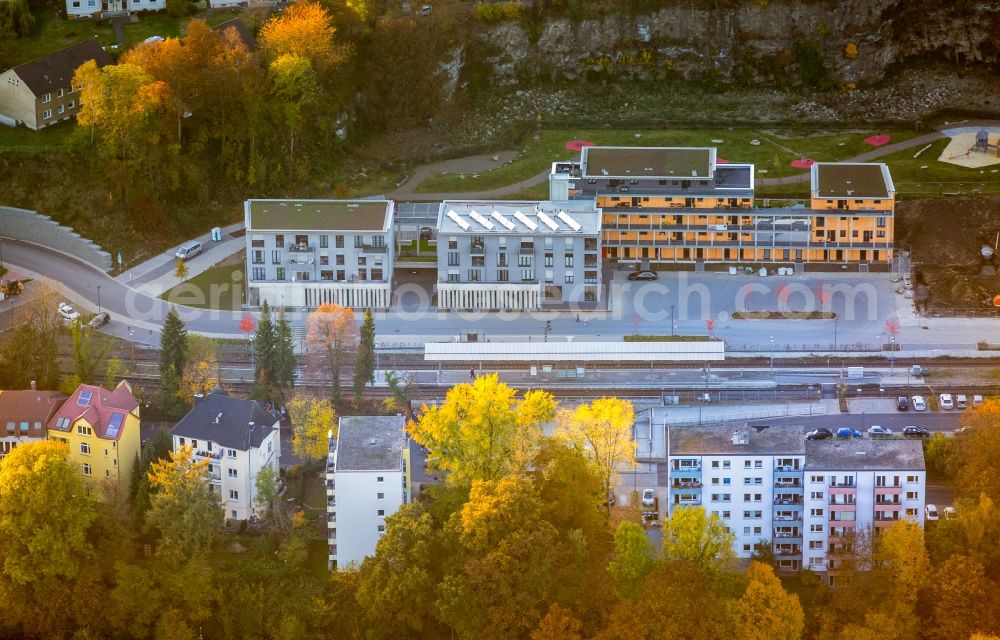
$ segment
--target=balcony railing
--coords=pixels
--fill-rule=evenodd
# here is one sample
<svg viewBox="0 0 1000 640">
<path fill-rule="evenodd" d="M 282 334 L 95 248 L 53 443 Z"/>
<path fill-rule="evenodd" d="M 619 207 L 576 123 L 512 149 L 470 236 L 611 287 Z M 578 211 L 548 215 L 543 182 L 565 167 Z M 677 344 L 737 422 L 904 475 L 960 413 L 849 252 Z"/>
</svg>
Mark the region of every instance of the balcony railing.
<svg viewBox="0 0 1000 640">
<path fill-rule="evenodd" d="M 364 245 L 360 248 L 362 253 L 370 253 L 387 254 L 387 245 Z"/>
<path fill-rule="evenodd" d="M 833 488 L 850 488 L 852 489 L 857 487 L 853 482 L 849 483 L 842 483 L 832 482 L 828 485 Z"/>
<path fill-rule="evenodd" d="M 799 496 L 776 496 L 774 500 L 774 504 L 785 505 L 802 505 L 802 498 Z"/>
<path fill-rule="evenodd" d="M 703 484 L 700 480 L 679 480 L 672 483 L 672 488 L 678 489 L 691 488 L 702 488 Z"/>
<path fill-rule="evenodd" d="M 289 253 L 307 253 L 312 254 L 315 250 L 315 246 L 308 244 L 299 244 L 293 243 L 288 245 L 288 249 Z"/>
</svg>

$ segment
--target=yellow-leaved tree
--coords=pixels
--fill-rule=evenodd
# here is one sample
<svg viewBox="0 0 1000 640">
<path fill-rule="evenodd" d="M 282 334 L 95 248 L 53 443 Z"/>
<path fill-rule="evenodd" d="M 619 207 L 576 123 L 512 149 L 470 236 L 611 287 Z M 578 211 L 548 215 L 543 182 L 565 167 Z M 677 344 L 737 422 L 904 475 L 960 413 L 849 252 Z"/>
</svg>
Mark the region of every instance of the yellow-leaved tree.
<svg viewBox="0 0 1000 640">
<path fill-rule="evenodd" d="M 330 433 L 336 438 L 338 431 L 336 413 L 330 400 L 298 395 L 286 403 L 292 423 L 292 444 L 294 455 L 310 460 L 322 458 L 328 454 Z"/>
<path fill-rule="evenodd" d="M 152 491 L 150 508 L 146 515 L 146 530 L 160 535 L 156 555 L 179 561 L 187 561 L 208 552 L 223 521 L 223 510 L 218 493 L 214 493 L 207 479 L 210 458 L 195 459 L 193 446 L 183 445 L 176 451 L 170 451 L 168 460 L 161 459 L 151 463 L 147 476 Z"/>
<path fill-rule="evenodd" d="M 671 517 L 666 520 L 663 528 L 662 557 L 667 560 L 688 562 L 702 570 L 712 570 L 722 568 L 729 568 L 734 558 L 733 548 L 734 534 L 728 530 L 723 521 L 716 515 L 709 516 L 702 506 L 688 506 L 675 509 Z"/>
<path fill-rule="evenodd" d="M 317 69 L 326 69 L 344 60 L 348 49 L 334 41 L 335 30 L 332 18 L 325 8 L 319 4 L 305 0 L 300 0 L 288 6 L 286 10 L 270 18 L 262 27 L 259 34 L 260 47 L 270 61 L 287 54 L 307 59 Z"/>
<path fill-rule="evenodd" d="M 358 329 L 352 310 L 335 304 L 325 303 L 308 315 L 306 322 L 306 344 L 309 356 L 308 360 L 313 370 L 325 371 L 332 377 L 332 398 L 335 403 L 340 403 L 340 383 L 341 369 L 346 351 L 356 349 L 358 342 Z"/>
<path fill-rule="evenodd" d="M 574 410 L 561 410 L 558 415 L 556 435 L 578 450 L 591 461 L 602 479 L 604 495 L 608 495 L 614 486 L 619 471 L 622 466 L 634 467 L 636 463 L 636 445 L 633 435 L 635 416 L 632 403 L 618 398 L 609 397 L 582 404 Z"/>
<path fill-rule="evenodd" d="M 745 573 L 749 582 L 737 605 L 737 637 L 746 640 L 799 640 L 804 628 L 804 613 L 797 596 L 786 592 L 770 566 L 759 562 L 752 562 Z"/>
<path fill-rule="evenodd" d="M 543 434 L 543 425 L 554 418 L 556 402 L 551 394 L 538 390 L 527 391 L 520 400 L 515 391 L 500 381 L 496 374 L 477 377 L 472 384 L 459 384 L 449 390 L 443 403 L 438 406 L 423 406 L 418 420 L 409 422 L 408 429 L 412 438 L 431 451 L 430 463 L 433 468 L 446 472 L 451 483 L 470 483 L 474 480 L 496 480 L 508 475 L 524 473 L 537 450 Z"/>
<path fill-rule="evenodd" d="M 207 394 L 220 384 L 219 364 L 215 348 L 210 340 L 201 336 L 189 335 L 187 339 L 188 351 L 187 358 L 178 393 L 179 397 L 187 403 L 192 404 L 195 394 Z"/>
</svg>

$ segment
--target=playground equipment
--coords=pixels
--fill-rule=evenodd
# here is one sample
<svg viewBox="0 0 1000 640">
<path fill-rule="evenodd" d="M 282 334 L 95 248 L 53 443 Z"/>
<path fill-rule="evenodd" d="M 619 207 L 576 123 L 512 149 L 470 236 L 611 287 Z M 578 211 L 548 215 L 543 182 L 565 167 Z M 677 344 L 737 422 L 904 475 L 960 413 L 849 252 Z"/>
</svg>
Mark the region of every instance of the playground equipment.
<svg viewBox="0 0 1000 640">
<path fill-rule="evenodd" d="M 953 159 L 959 157 L 968 157 L 972 152 L 989 154 L 991 153 L 996 157 L 1000 158 L 1000 135 L 995 142 L 990 143 L 990 132 L 984 129 L 976 132 L 974 144 L 964 153 L 959 153 L 948 158 Z"/>
</svg>

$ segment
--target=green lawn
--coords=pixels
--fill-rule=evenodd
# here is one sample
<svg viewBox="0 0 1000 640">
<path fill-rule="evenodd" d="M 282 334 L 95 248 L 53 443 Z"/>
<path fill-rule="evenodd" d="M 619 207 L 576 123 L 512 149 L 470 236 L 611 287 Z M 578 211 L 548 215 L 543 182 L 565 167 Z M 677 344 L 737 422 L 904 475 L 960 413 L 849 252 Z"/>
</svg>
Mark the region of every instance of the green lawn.
<svg viewBox="0 0 1000 640">
<path fill-rule="evenodd" d="M 35 28 L 32 37 L 9 40 L 0 40 L 0 68 L 12 67 L 43 56 L 83 40 L 96 37 L 102 45 L 107 46 L 116 43 L 110 23 L 97 24 L 93 19 L 62 20 L 54 10 L 35 12 L 36 20 Z"/>
<path fill-rule="evenodd" d="M 925 197 L 934 197 L 949 193 L 973 194 L 977 188 L 981 193 L 995 195 L 1000 193 L 1000 164 L 980 169 L 968 168 L 937 160 L 949 142 L 949 138 L 933 143 L 931 147 L 917 158 L 912 155 L 921 149 L 918 147 L 890 155 L 883 159 L 888 165 L 898 192 L 903 196 L 912 198 Z"/>
<path fill-rule="evenodd" d="M 75 120 L 67 120 L 37 131 L 33 131 L 24 126 L 13 128 L 0 125 L 0 150 L 7 152 L 38 152 L 57 151 L 68 144 L 70 137 L 75 130 Z"/>
<path fill-rule="evenodd" d="M 755 163 L 758 171 L 765 168 L 767 177 L 805 173 L 790 167 L 790 161 L 806 155 L 825 160 L 839 160 L 873 149 L 862 140 L 876 131 L 828 136 L 807 136 L 785 139 L 749 129 L 668 129 L 646 131 L 622 130 L 544 130 L 527 138 L 521 146 L 523 155 L 510 163 L 479 175 L 440 174 L 427 178 L 417 186 L 417 191 L 423 193 L 477 191 L 497 188 L 518 183 L 546 170 L 553 161 L 573 158 L 577 154 L 564 148 L 565 142 L 574 139 L 585 139 L 600 145 L 645 146 L 716 146 L 720 157 L 730 161 Z M 893 140 L 901 140 L 919 134 L 909 131 L 892 131 Z M 759 145 L 750 145 L 752 139 L 759 140 Z M 791 149 L 796 153 L 785 151 L 781 146 Z M 725 141 L 721 143 L 712 143 L 716 139 Z"/>
<path fill-rule="evenodd" d="M 177 37 L 181 36 L 182 26 L 187 23 L 187 18 L 178 19 L 164 14 L 160 15 L 151 15 L 140 14 L 138 23 L 127 23 L 123 28 L 126 41 L 126 49 L 133 46 L 152 36 Z"/>
<path fill-rule="evenodd" d="M 237 310 L 241 308 L 244 293 L 245 265 L 241 263 L 213 267 L 164 293 L 161 298 L 179 304 L 197 308 L 208 308 L 224 310 Z"/>
</svg>

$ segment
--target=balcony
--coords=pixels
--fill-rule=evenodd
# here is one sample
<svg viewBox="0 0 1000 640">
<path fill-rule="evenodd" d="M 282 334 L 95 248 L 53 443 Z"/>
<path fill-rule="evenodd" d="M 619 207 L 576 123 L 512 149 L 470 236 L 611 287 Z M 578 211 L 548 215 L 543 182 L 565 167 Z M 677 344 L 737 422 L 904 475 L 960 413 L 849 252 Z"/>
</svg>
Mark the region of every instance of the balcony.
<svg viewBox="0 0 1000 640">
<path fill-rule="evenodd" d="M 856 510 L 856 504 L 852 502 L 851 503 L 839 502 L 832 502 L 828 504 L 830 511 L 836 512 L 843 511 L 852 511 L 852 512 Z"/>
<path fill-rule="evenodd" d="M 797 479 L 793 480 L 789 479 L 776 479 L 774 485 L 775 489 L 801 489 L 803 485 L 802 485 L 801 481 Z"/>
<path fill-rule="evenodd" d="M 676 505 L 690 506 L 693 505 L 700 505 L 702 500 L 698 499 L 678 499 L 673 503 Z"/>
<path fill-rule="evenodd" d="M 213 474 L 208 474 L 207 478 L 210 484 L 215 485 L 221 485 L 221 478 L 220 474 L 211 473 Z"/>
<path fill-rule="evenodd" d="M 332 479 L 326 481 L 326 495 L 329 497 L 335 496 L 335 483 Z"/>
<path fill-rule="evenodd" d="M 802 518 L 801 513 L 789 513 L 787 514 L 774 515 L 773 520 L 776 522 L 786 522 L 791 523 L 802 522 Z"/>
<path fill-rule="evenodd" d="M 775 556 L 790 556 L 801 555 L 801 547 L 798 545 L 791 545 L 783 544 L 781 545 L 775 545 L 774 552 Z"/>
<path fill-rule="evenodd" d="M 903 490 L 902 486 L 876 486 L 874 490 L 876 496 L 883 495 L 900 495 Z"/>
<path fill-rule="evenodd" d="M 387 254 L 387 246 L 383 244 L 379 245 L 371 244 L 363 244 L 360 248 L 360 253 L 367 254 L 380 254 L 382 255 Z"/>
<path fill-rule="evenodd" d="M 215 460 L 221 459 L 221 451 L 215 451 L 211 452 L 202 450 L 194 451 L 195 458 L 209 458 Z"/>
<path fill-rule="evenodd" d="M 519 250 L 519 255 L 525 256 L 527 255 L 534 256 L 534 245 L 531 246 L 521 246 Z"/>
<path fill-rule="evenodd" d="M 857 489 L 855 485 L 831 485 L 829 488 L 830 493 L 835 495 L 839 495 L 850 494 L 855 493 Z"/>
<path fill-rule="evenodd" d="M 290 244 L 288 247 L 288 259 L 290 264 L 295 265 L 307 265 L 315 263 L 315 246 L 306 244 Z"/>
<path fill-rule="evenodd" d="M 793 495 L 780 495 L 775 497 L 774 504 L 781 505 L 802 505 L 802 497 Z"/>
<path fill-rule="evenodd" d="M 485 244 L 482 242 L 472 242 L 470 248 L 470 255 L 485 255 Z"/>
<path fill-rule="evenodd" d="M 799 472 L 802 470 L 792 465 L 778 465 L 774 468 L 776 472 Z"/>
<path fill-rule="evenodd" d="M 851 529 L 855 528 L 856 524 L 856 520 L 840 520 L 830 519 L 828 522 L 829 526 L 832 527 L 850 528 Z"/>
<path fill-rule="evenodd" d="M 673 465 L 671 470 L 676 473 L 701 473 L 701 464 L 689 464 L 679 465 L 675 462 Z"/>
<path fill-rule="evenodd" d="M 702 488 L 703 484 L 700 480 L 692 479 L 688 479 L 686 480 L 675 480 L 671 486 L 672 489 L 698 489 Z"/>
</svg>

